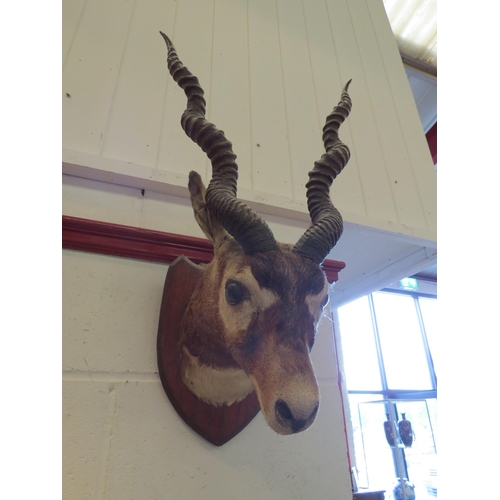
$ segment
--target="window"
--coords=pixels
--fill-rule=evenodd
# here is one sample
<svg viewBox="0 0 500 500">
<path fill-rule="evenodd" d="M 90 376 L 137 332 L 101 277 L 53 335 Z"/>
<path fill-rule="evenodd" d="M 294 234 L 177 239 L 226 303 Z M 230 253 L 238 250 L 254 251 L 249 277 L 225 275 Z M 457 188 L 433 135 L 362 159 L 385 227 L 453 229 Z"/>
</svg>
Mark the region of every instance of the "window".
<svg viewBox="0 0 500 500">
<path fill-rule="evenodd" d="M 437 381 L 436 368 L 439 361 L 433 348 L 435 344 L 437 303 L 436 296 L 415 291 L 400 291 L 386 289 L 356 300 L 339 308 L 338 313 L 345 376 L 353 431 L 353 444 L 358 474 L 358 484 L 371 490 L 383 489 L 390 493 L 399 476 L 408 479 L 415 487 L 417 498 L 434 498 L 437 492 L 436 441 L 437 422 L 436 415 Z M 412 429 L 411 438 L 404 443 L 404 433 L 399 431 L 398 421 L 409 420 Z M 396 433 L 396 440 L 391 443 L 385 431 L 386 427 Z"/>
</svg>

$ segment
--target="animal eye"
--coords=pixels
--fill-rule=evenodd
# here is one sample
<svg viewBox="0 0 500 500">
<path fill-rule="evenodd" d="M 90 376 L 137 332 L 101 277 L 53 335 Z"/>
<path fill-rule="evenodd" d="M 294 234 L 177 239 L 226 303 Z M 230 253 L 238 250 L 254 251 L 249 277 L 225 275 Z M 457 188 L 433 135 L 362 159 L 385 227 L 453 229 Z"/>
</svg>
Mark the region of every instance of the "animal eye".
<svg viewBox="0 0 500 500">
<path fill-rule="evenodd" d="M 242 285 L 234 281 L 228 281 L 225 287 L 225 291 L 226 301 L 231 305 L 236 305 L 243 301 L 245 297 L 245 291 Z"/>
</svg>

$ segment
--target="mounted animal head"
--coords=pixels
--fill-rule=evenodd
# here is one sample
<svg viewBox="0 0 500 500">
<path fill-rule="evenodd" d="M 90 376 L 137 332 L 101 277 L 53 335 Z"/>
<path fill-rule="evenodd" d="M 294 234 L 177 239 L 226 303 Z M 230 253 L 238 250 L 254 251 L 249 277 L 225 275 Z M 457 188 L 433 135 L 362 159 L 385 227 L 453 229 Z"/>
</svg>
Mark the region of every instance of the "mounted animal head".
<svg viewBox="0 0 500 500">
<path fill-rule="evenodd" d="M 338 129 L 350 112 L 351 102 L 346 86 L 342 91 L 341 100 L 328 117 L 322 134 L 326 153 L 315 163 L 306 186 L 308 207 L 312 223 L 295 245 L 277 243 L 267 224 L 250 207 L 236 198 L 238 170 L 231 144 L 222 131 L 205 119 L 205 101 L 199 81 L 179 60 L 175 49 L 168 37 L 161 33 L 167 45 L 169 72 L 187 96 L 187 107 L 181 118 L 181 125 L 188 136 L 202 148 L 212 162 L 212 178 L 206 190 L 197 172 L 189 173 L 189 191 L 196 221 L 214 246 L 214 258 L 205 268 L 200 282 L 183 317 L 180 335 L 181 376 L 186 386 L 202 400 L 213 405 L 229 405 L 246 397 L 254 389 L 268 425 L 280 434 L 292 434 L 308 428 L 315 419 L 319 405 L 319 391 L 310 356 L 315 339 L 317 323 L 328 300 L 328 282 L 320 266 L 341 236 L 343 225 L 341 216 L 330 200 L 329 192 L 331 184 L 347 163 L 350 155 L 349 150 L 338 138 Z"/>
</svg>

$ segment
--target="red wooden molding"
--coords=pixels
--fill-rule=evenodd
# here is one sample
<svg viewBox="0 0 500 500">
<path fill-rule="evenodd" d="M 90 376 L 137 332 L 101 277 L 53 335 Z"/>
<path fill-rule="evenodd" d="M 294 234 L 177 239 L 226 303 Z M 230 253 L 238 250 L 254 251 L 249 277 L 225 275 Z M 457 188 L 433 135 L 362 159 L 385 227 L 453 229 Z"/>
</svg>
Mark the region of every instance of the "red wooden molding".
<svg viewBox="0 0 500 500">
<path fill-rule="evenodd" d="M 184 255 L 196 264 L 211 262 L 213 256 L 213 246 L 208 240 L 192 237 L 140 228 L 104 222 L 67 216 L 62 216 L 62 248 L 90 252 L 155 262 L 172 263 L 179 255 Z M 346 266 L 344 262 L 332 260 L 325 260 L 322 267 L 330 283 L 338 280 L 338 272 Z"/>
<path fill-rule="evenodd" d="M 149 261 L 171 263 L 180 255 L 184 255 L 197 264 L 210 262 L 213 256 L 213 246 L 208 240 L 134 227 L 67 216 L 62 217 L 62 230 L 63 248 L 137 259 Z"/>
<path fill-rule="evenodd" d="M 426 135 L 426 137 L 431 154 L 435 166 L 437 163 L 437 121 L 429 130 Z"/>
</svg>

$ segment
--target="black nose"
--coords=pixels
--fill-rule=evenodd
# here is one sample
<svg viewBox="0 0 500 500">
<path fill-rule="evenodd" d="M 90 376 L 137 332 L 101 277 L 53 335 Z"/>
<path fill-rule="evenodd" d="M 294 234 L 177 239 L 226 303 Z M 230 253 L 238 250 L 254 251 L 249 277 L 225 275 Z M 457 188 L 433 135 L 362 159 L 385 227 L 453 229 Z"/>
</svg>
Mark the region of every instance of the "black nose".
<svg viewBox="0 0 500 500">
<path fill-rule="evenodd" d="M 314 409 L 307 419 L 296 419 L 293 414 L 286 402 L 280 399 L 276 402 L 275 409 L 278 419 L 284 427 L 291 427 L 293 433 L 300 432 L 310 421 L 314 420 L 316 414 L 318 410 L 319 404 L 318 402 Z"/>
</svg>

